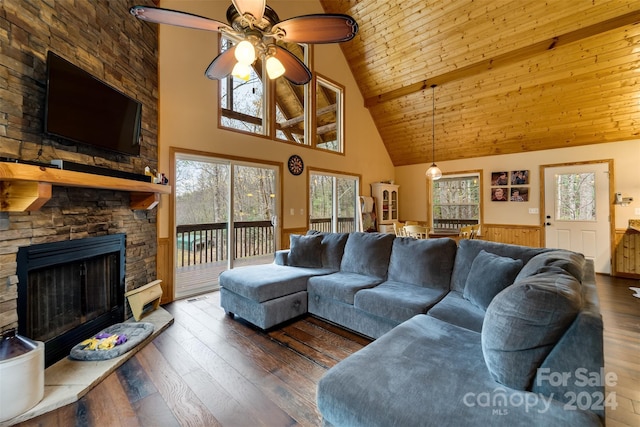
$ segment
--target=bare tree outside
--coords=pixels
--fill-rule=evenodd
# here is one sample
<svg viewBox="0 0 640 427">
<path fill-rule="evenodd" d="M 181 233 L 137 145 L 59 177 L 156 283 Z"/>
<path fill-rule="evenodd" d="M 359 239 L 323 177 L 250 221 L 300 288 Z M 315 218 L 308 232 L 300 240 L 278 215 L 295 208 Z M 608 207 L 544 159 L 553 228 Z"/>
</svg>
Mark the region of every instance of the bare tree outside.
<svg viewBox="0 0 640 427">
<path fill-rule="evenodd" d="M 310 210 L 311 228 L 318 231 L 331 231 L 346 232 L 355 231 L 356 227 L 356 210 L 357 180 L 353 178 L 339 177 L 326 174 L 311 174 L 310 179 L 310 189 L 309 193 L 310 201 Z M 331 227 L 334 214 L 334 205 L 337 209 L 338 219 L 338 229 L 333 231 Z M 335 182 L 335 196 L 334 193 L 334 180 Z"/>
<path fill-rule="evenodd" d="M 177 160 L 176 165 L 176 181 L 174 186 L 176 193 L 176 225 L 227 222 L 228 206 L 229 166 L 225 164 L 188 160 Z"/>
<path fill-rule="evenodd" d="M 474 223 L 479 222 L 480 193 L 479 180 L 477 175 L 469 176 L 448 178 L 444 177 L 441 179 L 433 182 L 433 215 L 434 227 L 437 228 L 439 221 L 443 223 L 450 220 Z"/>
<path fill-rule="evenodd" d="M 596 204 L 595 173 L 571 173 L 569 174 L 560 174 L 556 176 L 556 220 L 575 221 L 596 221 Z"/>
</svg>

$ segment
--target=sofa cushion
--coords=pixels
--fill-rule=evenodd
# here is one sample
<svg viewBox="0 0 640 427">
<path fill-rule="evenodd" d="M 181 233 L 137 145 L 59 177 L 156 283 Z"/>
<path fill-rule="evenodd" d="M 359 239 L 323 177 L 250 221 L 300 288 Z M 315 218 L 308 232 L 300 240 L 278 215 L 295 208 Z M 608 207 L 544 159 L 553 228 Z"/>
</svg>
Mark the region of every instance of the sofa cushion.
<svg viewBox="0 0 640 427">
<path fill-rule="evenodd" d="M 329 269 L 293 267 L 274 264 L 257 265 L 240 267 L 222 272 L 219 277 L 220 286 L 230 291 L 256 302 L 262 302 L 301 291 L 306 290 L 308 278 L 312 276 L 333 273 L 334 271 Z"/>
<path fill-rule="evenodd" d="M 388 280 L 402 282 L 420 286 L 441 289 L 449 289 L 452 270 L 457 246 L 454 240 L 447 238 L 435 239 L 396 238 L 393 243 L 388 272 Z"/>
<path fill-rule="evenodd" d="M 549 249 L 541 248 L 534 248 L 516 245 L 506 244 L 475 239 L 464 239 L 459 241 L 451 281 L 451 289 L 463 292 L 466 281 L 472 264 L 478 253 L 482 250 L 501 256 L 505 256 L 515 259 L 521 259 L 525 265 L 533 257 L 543 252 L 549 251 Z"/>
<path fill-rule="evenodd" d="M 522 279 L 535 274 L 544 267 L 549 266 L 556 266 L 565 270 L 579 281 L 583 282 L 583 274 L 585 267 L 585 259 L 583 255 L 578 253 L 565 250 L 554 250 L 536 255 L 528 262 L 518 274 L 516 280 Z"/>
<path fill-rule="evenodd" d="M 326 425 L 358 427 L 387 427 L 391 426 L 412 427 L 437 426 L 507 426 L 511 427 L 550 426 L 593 426 L 601 424 L 596 415 L 589 411 L 565 409 L 564 404 L 557 400 L 499 386 L 490 375 L 483 361 L 480 334 L 469 331 L 424 315 L 418 315 L 396 327 L 370 344 L 338 363 L 324 374 L 317 385 L 317 405 Z"/>
<path fill-rule="evenodd" d="M 427 312 L 427 315 L 459 327 L 479 333 L 481 332 L 485 314 L 485 310 L 478 307 L 463 297 L 462 293 L 457 291 L 451 291 L 440 301 Z"/>
<path fill-rule="evenodd" d="M 383 279 L 386 278 L 391 250 L 395 236 L 390 234 L 376 233 L 368 233 L 357 232 L 350 233 L 346 243 L 340 269 L 341 271 L 346 272 L 372 276 Z"/>
<path fill-rule="evenodd" d="M 373 288 L 360 290 L 355 295 L 354 306 L 359 309 L 382 318 L 389 319 L 399 322 L 405 321 L 417 314 L 423 314 L 432 306 L 442 298 L 447 291 L 446 290 L 430 288 L 392 281 L 387 281 Z"/>
<path fill-rule="evenodd" d="M 300 235 L 292 234 L 290 237 L 290 250 L 287 261 L 289 266 L 318 268 L 322 266 L 322 236 L 318 235 Z"/>
<path fill-rule="evenodd" d="M 381 283 L 383 279 L 365 275 L 340 271 L 329 275 L 315 277 L 308 280 L 307 289 L 309 294 L 319 295 L 323 297 L 339 301 L 348 304 L 354 304 L 355 293 L 363 289 L 371 288 Z"/>
<path fill-rule="evenodd" d="M 349 234 L 347 233 L 326 233 L 313 230 L 309 230 L 306 235 L 318 235 L 322 236 L 322 266 L 325 268 L 329 268 L 339 270 L 345 247 Z"/>
<path fill-rule="evenodd" d="M 482 348 L 486 364 L 494 379 L 500 383 L 512 388 L 524 390 L 530 388 L 536 370 L 574 320 L 581 306 L 580 283 L 572 276 L 559 267 L 546 267 L 537 274 L 521 280 L 506 288 L 493 299 L 487 310 L 482 330 Z"/>
<path fill-rule="evenodd" d="M 464 298 L 468 300 L 478 307 L 486 310 L 493 298 L 502 290 L 513 283 L 518 273 L 522 269 L 523 265 L 522 260 L 517 260 L 507 257 L 503 257 L 481 250 L 472 263 L 469 274 L 466 281 L 463 294 Z"/>
</svg>

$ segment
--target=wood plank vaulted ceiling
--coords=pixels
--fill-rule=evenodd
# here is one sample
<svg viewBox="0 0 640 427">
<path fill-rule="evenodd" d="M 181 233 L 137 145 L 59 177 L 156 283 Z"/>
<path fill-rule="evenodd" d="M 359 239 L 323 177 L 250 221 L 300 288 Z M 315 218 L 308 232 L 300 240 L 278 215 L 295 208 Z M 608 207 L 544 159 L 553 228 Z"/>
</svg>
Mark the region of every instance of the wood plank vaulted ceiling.
<svg viewBox="0 0 640 427">
<path fill-rule="evenodd" d="M 636 139 L 640 138 L 640 0 L 603 0 L 319 0 L 327 13 L 347 13 L 357 20 L 360 30 L 355 38 L 341 47 L 381 136 L 395 166 L 432 162 L 432 85 L 435 84 L 435 161 L 440 161 Z"/>
</svg>

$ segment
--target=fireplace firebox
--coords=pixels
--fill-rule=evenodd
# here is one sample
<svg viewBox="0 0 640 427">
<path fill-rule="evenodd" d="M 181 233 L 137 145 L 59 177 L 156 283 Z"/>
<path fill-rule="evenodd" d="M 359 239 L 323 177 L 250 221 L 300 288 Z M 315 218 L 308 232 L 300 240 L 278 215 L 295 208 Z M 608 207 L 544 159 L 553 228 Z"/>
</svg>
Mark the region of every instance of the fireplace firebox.
<svg viewBox="0 0 640 427">
<path fill-rule="evenodd" d="M 17 257 L 18 293 L 18 330 L 19 334 L 45 343 L 45 365 L 49 366 L 68 355 L 73 346 L 109 326 L 124 321 L 125 263 L 125 234 L 115 234 L 103 236 L 34 245 L 19 248 Z"/>
</svg>

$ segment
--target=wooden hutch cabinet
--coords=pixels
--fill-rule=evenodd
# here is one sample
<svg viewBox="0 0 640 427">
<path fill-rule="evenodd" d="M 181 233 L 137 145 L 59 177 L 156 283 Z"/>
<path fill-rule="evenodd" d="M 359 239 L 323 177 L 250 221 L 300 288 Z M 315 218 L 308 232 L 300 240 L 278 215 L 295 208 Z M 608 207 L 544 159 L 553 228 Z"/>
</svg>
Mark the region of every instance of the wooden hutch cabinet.
<svg viewBox="0 0 640 427">
<path fill-rule="evenodd" d="M 372 195 L 376 202 L 376 213 L 378 224 L 378 231 L 388 233 L 393 233 L 393 223 L 399 221 L 398 204 L 398 193 L 399 185 L 383 183 L 371 183 Z"/>
</svg>

